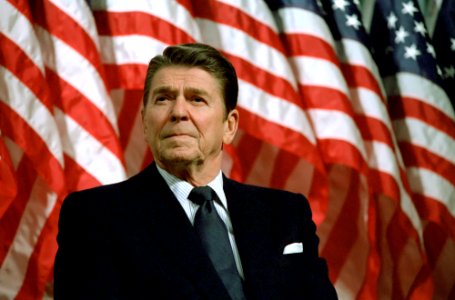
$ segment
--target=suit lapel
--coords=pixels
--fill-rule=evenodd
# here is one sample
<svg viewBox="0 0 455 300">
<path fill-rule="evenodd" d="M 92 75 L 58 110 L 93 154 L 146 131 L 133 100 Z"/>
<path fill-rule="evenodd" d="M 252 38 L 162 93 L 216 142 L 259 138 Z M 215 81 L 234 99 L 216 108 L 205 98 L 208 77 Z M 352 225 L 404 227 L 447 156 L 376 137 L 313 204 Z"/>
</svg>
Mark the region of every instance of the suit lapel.
<svg viewBox="0 0 455 300">
<path fill-rule="evenodd" d="M 197 288 L 200 292 L 208 298 L 219 299 L 230 299 L 221 281 L 217 275 L 208 257 L 204 251 L 197 235 L 194 230 L 183 209 L 164 180 L 158 172 L 155 165 L 153 164 L 148 169 L 144 171 L 141 177 L 139 186 L 143 187 L 142 192 L 140 197 L 143 203 L 140 207 L 147 208 L 143 210 L 143 223 L 147 224 L 144 238 L 148 238 L 151 245 L 159 245 L 162 250 L 163 256 L 166 256 L 167 261 L 174 262 L 177 267 L 180 274 L 190 280 Z"/>
<path fill-rule="evenodd" d="M 244 270 L 246 289 L 250 299 L 280 299 L 279 284 L 280 280 L 279 270 L 276 259 L 280 253 L 275 253 L 273 249 L 277 249 L 273 244 L 272 236 L 273 228 L 269 217 L 273 213 L 257 196 L 252 190 L 240 184 L 225 178 L 224 181 L 224 189 L 228 204 L 228 208 L 234 232 L 235 238 L 241 259 L 242 266 Z"/>
</svg>

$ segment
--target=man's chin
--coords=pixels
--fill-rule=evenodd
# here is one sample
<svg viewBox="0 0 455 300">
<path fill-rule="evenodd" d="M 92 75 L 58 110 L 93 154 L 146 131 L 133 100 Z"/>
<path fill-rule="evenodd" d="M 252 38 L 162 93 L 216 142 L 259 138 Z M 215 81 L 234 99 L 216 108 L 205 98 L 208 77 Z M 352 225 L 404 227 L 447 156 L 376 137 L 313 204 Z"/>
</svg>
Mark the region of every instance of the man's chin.
<svg viewBox="0 0 455 300">
<path fill-rule="evenodd" d="M 162 156 L 161 159 L 162 162 L 167 165 L 186 165 L 194 163 L 200 160 L 200 156 L 193 154 L 195 153 L 185 153 L 179 152 L 181 153 L 168 153 Z"/>
</svg>

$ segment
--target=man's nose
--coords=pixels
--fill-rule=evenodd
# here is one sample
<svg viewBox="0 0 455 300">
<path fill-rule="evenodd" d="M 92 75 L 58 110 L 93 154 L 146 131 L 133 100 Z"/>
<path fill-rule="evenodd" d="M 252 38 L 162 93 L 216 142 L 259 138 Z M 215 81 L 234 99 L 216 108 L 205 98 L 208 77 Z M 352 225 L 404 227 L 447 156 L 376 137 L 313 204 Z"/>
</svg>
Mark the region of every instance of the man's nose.
<svg viewBox="0 0 455 300">
<path fill-rule="evenodd" d="M 186 97 L 180 96 L 179 96 L 174 100 L 174 104 L 171 109 L 171 120 L 174 121 L 187 120 L 188 118 L 188 103 L 185 98 Z"/>
</svg>

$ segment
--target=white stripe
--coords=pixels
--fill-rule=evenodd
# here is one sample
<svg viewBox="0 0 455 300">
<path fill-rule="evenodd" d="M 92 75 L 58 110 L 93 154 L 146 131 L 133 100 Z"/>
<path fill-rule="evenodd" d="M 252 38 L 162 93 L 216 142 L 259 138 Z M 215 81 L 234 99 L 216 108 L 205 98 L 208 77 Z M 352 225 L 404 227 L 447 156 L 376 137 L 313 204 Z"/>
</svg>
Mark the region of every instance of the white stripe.
<svg viewBox="0 0 455 300">
<path fill-rule="evenodd" d="M 125 179 L 125 170 L 120 160 L 112 152 L 86 131 L 76 122 L 70 117 L 66 115 L 60 110 L 56 108 L 55 113 L 56 118 L 59 128 L 66 129 L 60 131 L 64 152 L 95 178 L 102 184 L 106 184 L 118 182 Z"/>
<path fill-rule="evenodd" d="M 240 92 L 238 105 L 251 112 L 260 116 L 265 119 L 300 133 L 308 139 L 313 144 L 317 143 L 311 130 L 311 126 L 303 110 L 296 105 L 287 101 L 271 95 L 253 85 L 239 79 L 239 88 Z"/>
<path fill-rule="evenodd" d="M 39 176 L 35 183 L 34 183 L 30 198 L 27 203 L 19 223 L 18 229 L 6 256 L 0 269 L 0 294 L 3 299 L 14 299 L 21 288 L 27 271 L 28 262 L 48 217 L 52 211 L 56 203 L 57 195 L 49 190 L 48 187 Z"/>
<path fill-rule="evenodd" d="M 116 132 L 118 134 L 117 124 L 117 120 L 111 100 L 102 79 L 92 64 L 71 47 L 56 37 L 50 34 L 42 28 L 37 27 L 37 31 L 40 41 L 42 49 L 48 49 L 44 55 L 45 65 L 58 74 L 58 76 L 70 84 L 87 99 L 97 107 L 105 116 L 109 121 Z"/>
<path fill-rule="evenodd" d="M 150 150 L 147 144 L 144 139 L 144 135 L 142 123 L 141 114 L 137 113 L 134 120 L 131 120 L 134 124 L 130 132 L 130 137 L 127 145 L 124 150 L 124 154 L 127 171 L 127 175 L 132 175 L 137 173 L 141 170 L 142 164 L 146 155 Z"/>
<path fill-rule="evenodd" d="M 0 1 L 0 11 L 2 16 L 0 18 L 0 32 L 2 33 L 15 43 L 20 48 L 21 48 L 40 70 L 44 75 L 44 69 L 39 44 L 32 25 L 27 18 L 23 15 L 13 6 L 7 1 Z"/>
<path fill-rule="evenodd" d="M 349 39 L 342 39 L 342 42 L 337 42 L 337 49 L 342 48 L 342 51 L 338 51 L 338 55 L 340 62 L 349 63 L 347 64 L 354 65 L 362 66 L 370 71 L 379 87 L 382 98 L 385 99 L 385 92 L 380 74 L 376 64 L 371 55 L 368 49 L 361 43 L 357 41 Z"/>
<path fill-rule="evenodd" d="M 390 147 L 390 146 L 384 143 L 376 141 L 369 141 L 364 143 L 368 153 L 368 165 L 373 169 L 377 170 L 381 172 L 386 173 L 393 177 L 397 184 L 401 184 L 400 170 L 395 157 L 394 153 Z"/>
<path fill-rule="evenodd" d="M 356 114 L 364 115 L 378 120 L 383 123 L 390 133 L 392 133 L 392 127 L 390 118 L 386 107 L 381 98 L 374 92 L 370 90 L 363 87 L 356 88 L 350 88 L 350 94 L 352 101 L 352 106 Z"/>
<path fill-rule="evenodd" d="M 252 18 L 257 22 L 262 23 L 267 26 L 271 29 L 276 33 L 278 32 L 274 18 L 273 14 L 270 10 L 264 1 L 239 0 L 218 0 L 218 2 L 222 2 L 237 9 L 241 11 Z M 254 33 L 251 34 L 254 35 Z"/>
<path fill-rule="evenodd" d="M 366 153 L 361 135 L 352 118 L 346 114 L 340 111 L 324 109 L 309 109 L 308 112 L 312 121 L 315 134 L 318 139 L 329 139 L 342 140 L 351 144 L 358 149 L 364 160 L 366 160 Z"/>
<path fill-rule="evenodd" d="M 129 35 L 127 36 L 120 36 L 110 37 L 104 36 L 100 37 L 101 48 L 103 49 L 102 56 L 103 63 L 108 64 L 115 64 L 119 65 L 126 64 L 145 64 L 147 66 L 152 57 L 163 52 L 164 48 L 168 46 L 168 45 L 158 40 L 148 37 L 140 35 Z"/>
<path fill-rule="evenodd" d="M 393 130 L 392 122 L 388 113 L 387 108 L 377 94 L 368 89 L 361 87 L 353 89 L 350 89 L 350 93 L 352 101 L 353 108 L 355 113 L 376 119 L 384 124 L 388 131 L 392 140 L 393 146 L 395 150 L 395 157 L 400 168 L 404 169 L 404 164 L 397 143 Z"/>
<path fill-rule="evenodd" d="M 448 116 L 450 119 L 455 121 L 455 115 L 454 110 L 447 95 L 442 88 L 435 84 L 431 81 L 415 74 L 402 72 L 393 76 L 385 78 L 384 83 L 386 89 L 389 96 L 402 96 L 414 98 L 434 107 L 444 114 Z"/>
<path fill-rule="evenodd" d="M 331 62 L 324 59 L 304 56 L 296 56 L 288 59 L 292 62 L 291 63 L 296 66 L 295 71 L 297 77 L 301 84 L 310 86 L 318 86 L 335 89 L 347 95 L 348 95 L 348 88 L 343 76 L 339 68 Z"/>
<path fill-rule="evenodd" d="M 441 203 L 445 206 L 453 217 L 455 217 L 455 189 L 454 185 L 438 174 L 427 169 L 411 167 L 406 169 L 407 175 L 413 192 L 432 198 Z"/>
<path fill-rule="evenodd" d="M 0 80 L 0 99 L 20 116 L 42 139 L 53 156 L 56 158 L 62 167 L 64 163 L 57 126 L 53 116 L 49 110 L 42 103 L 25 85 L 6 69 L 0 66 L 0 77 L 4 80 Z"/>
<path fill-rule="evenodd" d="M 329 44 L 333 49 L 334 45 L 334 41 L 332 37 L 331 32 L 325 21 L 318 15 L 310 11 L 305 10 L 300 8 L 283 8 L 274 13 L 278 16 L 276 18 L 281 22 L 281 26 L 280 31 L 285 33 L 298 34 L 304 34 L 309 35 L 320 38 Z"/>
<path fill-rule="evenodd" d="M 420 236 L 422 237 L 422 225 L 417 211 L 412 201 L 410 196 L 406 190 L 401 179 L 400 171 L 397 159 L 393 151 L 390 146 L 384 143 L 375 141 L 371 142 L 366 142 L 365 147 L 368 153 L 368 164 L 370 168 L 388 174 L 393 177 L 398 187 L 400 199 L 398 199 L 402 210 L 407 216 Z"/>
<path fill-rule="evenodd" d="M 192 36 L 196 40 L 200 40 L 200 35 L 198 27 L 190 13 L 181 5 L 174 0 L 168 1 L 135 1 L 113 0 L 108 0 L 106 1 L 93 1 L 91 5 L 93 10 L 98 11 L 106 10 L 109 12 L 142 12 L 159 18 L 166 21 Z"/>
<path fill-rule="evenodd" d="M 98 38 L 98 33 L 96 29 L 96 25 L 91 11 L 87 5 L 86 1 L 82 0 L 47 0 L 51 2 L 70 17 L 86 32 L 97 48 L 99 52 L 100 50 Z"/>
<path fill-rule="evenodd" d="M 222 49 L 227 52 L 248 61 L 259 68 L 265 70 L 274 75 L 285 79 L 296 89 L 297 85 L 291 68 L 285 56 L 280 52 L 266 44 L 259 41 L 250 36 L 244 31 L 228 26 L 204 19 L 197 19 L 201 32 L 203 42 Z"/>
<path fill-rule="evenodd" d="M 4 139 L 3 140 L 6 146 L 8 154 L 11 160 L 14 170 L 17 171 L 18 166 L 22 159 L 24 155 L 24 153 L 20 146 L 16 144 L 16 143 L 6 136 L 2 136 L 0 132 L 0 139 Z"/>
<path fill-rule="evenodd" d="M 395 129 L 395 133 L 398 141 L 405 141 L 418 146 L 425 148 L 429 151 L 434 153 L 455 164 L 455 141 L 452 137 L 417 119 L 411 118 L 407 118 L 394 121 L 393 125 Z"/>
</svg>

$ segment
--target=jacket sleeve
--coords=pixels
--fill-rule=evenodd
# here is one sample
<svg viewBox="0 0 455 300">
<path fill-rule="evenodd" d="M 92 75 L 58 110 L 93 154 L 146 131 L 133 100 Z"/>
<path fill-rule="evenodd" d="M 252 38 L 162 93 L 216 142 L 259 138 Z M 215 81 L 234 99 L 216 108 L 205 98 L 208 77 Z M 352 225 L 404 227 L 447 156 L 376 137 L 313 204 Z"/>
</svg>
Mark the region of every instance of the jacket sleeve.
<svg viewBox="0 0 455 300">
<path fill-rule="evenodd" d="M 54 299 L 117 299 L 115 271 L 113 273 L 113 267 L 111 239 L 105 227 L 106 222 L 102 213 L 96 206 L 96 199 L 90 198 L 90 193 L 78 192 L 69 195 L 64 201 L 60 212 L 59 225 L 59 230 L 57 238 L 58 246 L 54 267 Z"/>
<path fill-rule="evenodd" d="M 280 258 L 280 263 L 282 270 L 285 295 L 283 299 L 337 299 L 337 295 L 334 287 L 329 278 L 327 264 L 325 260 L 319 256 L 318 247 L 319 243 L 319 239 L 316 233 L 316 226 L 312 219 L 312 213 L 308 201 L 301 195 L 296 195 L 295 201 L 291 201 L 290 207 L 287 207 L 287 212 L 283 214 L 284 218 L 283 239 L 280 252 L 284 255 Z M 285 246 L 294 243 L 302 243 L 302 253 L 285 254 L 283 253 Z"/>
</svg>

